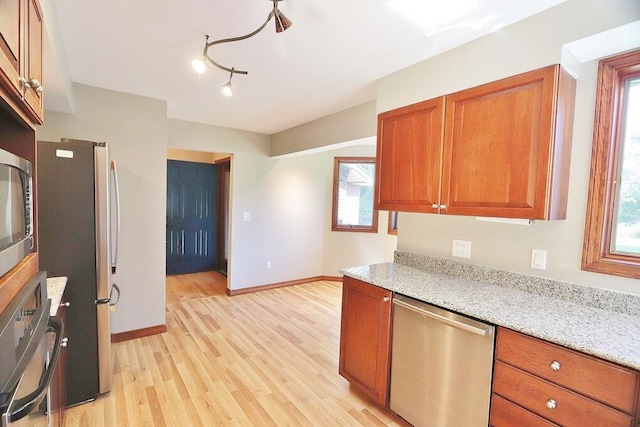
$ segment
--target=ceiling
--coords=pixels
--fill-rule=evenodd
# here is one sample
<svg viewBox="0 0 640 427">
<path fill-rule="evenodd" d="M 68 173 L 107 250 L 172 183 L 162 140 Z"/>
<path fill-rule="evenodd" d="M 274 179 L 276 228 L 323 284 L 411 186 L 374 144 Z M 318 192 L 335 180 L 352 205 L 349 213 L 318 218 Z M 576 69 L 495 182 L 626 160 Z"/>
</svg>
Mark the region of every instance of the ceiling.
<svg viewBox="0 0 640 427">
<path fill-rule="evenodd" d="M 259 28 L 272 8 L 272 0 L 114 0 L 108 1 L 42 0 L 49 43 L 45 43 L 46 108 L 70 113 L 69 81 L 168 101 L 168 117 L 269 134 L 275 133 L 374 99 L 376 95 L 376 81 L 382 77 L 556 5 L 565 0 L 352 0 L 341 2 L 314 0 L 283 0 L 278 7 L 294 24 L 289 30 L 277 34 L 272 21 L 260 34 L 246 40 L 211 47 L 209 54 L 217 62 L 230 68 L 248 70 L 248 75 L 233 75 L 234 95 L 230 99 L 221 95 L 218 88 L 229 80 L 229 74 L 212 66 L 203 74 L 196 74 L 191 65 L 191 60 L 201 55 L 207 33 L 214 40 L 244 35 Z"/>
</svg>

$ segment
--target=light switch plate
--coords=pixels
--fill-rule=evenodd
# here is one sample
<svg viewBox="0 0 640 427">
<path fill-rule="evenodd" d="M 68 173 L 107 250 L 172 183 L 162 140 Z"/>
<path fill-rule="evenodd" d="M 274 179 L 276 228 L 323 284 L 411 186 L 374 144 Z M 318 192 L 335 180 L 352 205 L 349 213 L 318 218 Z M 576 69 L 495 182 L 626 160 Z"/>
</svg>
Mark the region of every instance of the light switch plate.
<svg viewBox="0 0 640 427">
<path fill-rule="evenodd" d="M 547 254 L 546 250 L 532 249 L 531 258 L 531 268 L 535 269 L 546 270 L 546 256 Z"/>
</svg>

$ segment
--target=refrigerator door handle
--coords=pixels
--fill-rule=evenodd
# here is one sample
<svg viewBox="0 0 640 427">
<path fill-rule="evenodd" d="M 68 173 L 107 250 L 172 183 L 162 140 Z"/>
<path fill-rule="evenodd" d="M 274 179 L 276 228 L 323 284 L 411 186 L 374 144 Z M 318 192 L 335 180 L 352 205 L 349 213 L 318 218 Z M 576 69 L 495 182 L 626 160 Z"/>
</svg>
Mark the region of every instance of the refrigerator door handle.
<svg viewBox="0 0 640 427">
<path fill-rule="evenodd" d="M 114 187 L 114 206 L 115 210 L 116 224 L 115 236 L 113 240 L 111 261 L 111 266 L 112 274 L 116 273 L 118 253 L 120 233 L 120 198 L 118 177 L 115 160 L 110 162 L 110 168 L 113 179 Z"/>
<path fill-rule="evenodd" d="M 109 304 L 110 306 L 114 306 L 119 302 L 120 296 L 121 295 L 119 287 L 114 283 L 112 286 L 112 287 L 109 300 Z M 117 292 L 117 297 L 114 302 L 113 294 L 114 290 Z"/>
<path fill-rule="evenodd" d="M 94 304 L 109 304 L 109 306 L 115 306 L 118 302 L 120 298 L 120 290 L 118 286 L 114 283 L 112 286 L 109 298 L 96 299 Z M 114 290 L 116 291 L 117 295 L 116 294 L 117 297 L 114 302 L 113 294 Z"/>
</svg>

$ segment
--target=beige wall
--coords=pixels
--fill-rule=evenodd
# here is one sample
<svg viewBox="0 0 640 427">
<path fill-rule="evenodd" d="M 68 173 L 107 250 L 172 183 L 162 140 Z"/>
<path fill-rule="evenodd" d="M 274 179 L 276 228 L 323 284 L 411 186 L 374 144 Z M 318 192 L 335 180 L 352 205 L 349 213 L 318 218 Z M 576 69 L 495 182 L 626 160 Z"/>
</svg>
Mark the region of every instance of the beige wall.
<svg viewBox="0 0 640 427">
<path fill-rule="evenodd" d="M 275 134 L 271 136 L 271 156 L 278 156 L 312 149 L 338 143 L 358 140 L 364 138 L 375 136 L 377 131 L 376 101 L 371 101 L 351 108 Z"/>
<path fill-rule="evenodd" d="M 45 111 L 45 125 L 37 127 L 37 139 L 55 141 L 63 137 L 104 142 L 109 143 L 111 159 L 117 161 L 121 196 L 121 238 L 118 269 L 114 279 L 122 293 L 117 309 L 111 316 L 113 333 L 122 332 L 165 324 L 165 229 L 166 171 L 166 103 L 162 101 L 80 85 L 74 85 L 75 111 L 74 115 Z"/>
<path fill-rule="evenodd" d="M 287 159 L 274 159 L 269 156 L 269 136 L 260 134 L 177 120 L 168 120 L 169 147 L 190 150 L 231 153 L 233 157 L 231 175 L 231 203 L 229 288 L 233 290 L 322 275 L 322 257 L 325 185 L 323 163 L 313 156 L 304 156 Z M 243 212 L 249 212 L 251 220 L 247 222 L 242 221 Z M 271 269 L 265 269 L 266 261 L 271 261 Z"/>
<path fill-rule="evenodd" d="M 399 214 L 398 249 L 405 251 L 451 259 L 452 238 L 472 241 L 471 263 L 575 282 L 633 293 L 640 294 L 640 283 L 635 280 L 584 272 L 580 268 L 591 150 L 597 67 L 597 60 L 583 64 L 577 84 L 576 108 L 573 136 L 568 212 L 566 221 L 540 221 L 528 226 L 481 222 L 473 218 L 442 215 Z M 521 72 L 560 62 L 564 44 L 640 19 L 640 2 L 633 0 L 569 0 L 563 4 L 490 35 L 379 80 L 378 112 L 459 90 Z M 547 269 L 543 271 L 530 268 L 531 249 L 547 250 Z"/>
<path fill-rule="evenodd" d="M 333 159 L 325 153 L 278 159 L 270 158 L 270 138 L 266 135 L 176 120 L 166 119 L 166 102 L 82 85 L 74 85 L 75 110 L 73 115 L 46 111 L 46 124 L 37 129 L 39 139 L 58 140 L 64 137 L 108 142 L 111 148 L 111 156 L 119 165 L 122 209 L 122 240 L 119 269 L 115 281 L 123 292 L 116 311 L 112 313 L 112 333 L 118 333 L 165 324 L 165 223 L 166 201 L 166 162 L 169 148 L 172 156 L 210 161 L 232 156 L 229 287 L 233 290 L 328 274 L 335 275 L 346 259 L 347 265 L 377 262 L 381 258 L 374 252 L 375 258 L 346 256 L 339 257 L 343 244 L 333 245 L 330 238 L 327 249 L 332 254 L 327 262 L 324 255 L 325 226 L 327 190 L 328 166 Z M 242 212 L 251 212 L 251 222 L 242 222 Z M 271 261 L 272 269 L 265 269 L 265 261 Z M 372 254 L 371 248 L 367 245 L 365 253 Z M 201 153 L 184 152 L 180 150 L 197 151 Z"/>
<path fill-rule="evenodd" d="M 176 120 L 168 120 L 169 146 L 180 149 L 232 153 L 231 203 L 229 288 L 234 290 L 324 275 L 337 276 L 341 268 L 392 260 L 396 237 L 386 234 L 386 212 L 380 213 L 380 230 L 378 234 L 331 232 L 333 162 L 334 156 L 375 156 L 375 145 L 359 146 L 282 158 L 269 157 L 269 138 L 265 135 Z M 251 222 L 242 222 L 242 212 L 250 212 Z M 271 269 L 265 269 L 266 260 L 271 262 Z"/>
<path fill-rule="evenodd" d="M 109 142 L 120 168 L 122 199 L 122 261 L 115 279 L 124 294 L 112 317 L 114 333 L 164 324 L 165 314 L 165 229 L 167 148 L 232 154 L 231 263 L 229 267 L 229 288 L 237 289 L 320 275 L 335 275 L 340 268 L 389 260 L 396 240 L 385 235 L 386 212 L 379 217 L 381 230 L 377 237 L 330 233 L 330 195 L 334 152 L 323 152 L 288 158 L 270 157 L 375 135 L 375 113 L 560 61 L 562 45 L 640 18 L 640 3 L 636 0 L 569 0 L 561 5 L 498 32 L 380 80 L 377 104 L 367 103 L 273 136 L 273 145 L 267 135 L 166 119 L 166 102 L 74 84 L 74 114 L 46 112 L 46 124 L 36 130 L 39 139 L 56 140 L 65 137 Z M 530 226 L 482 223 L 472 218 L 433 215 L 399 214 L 398 249 L 448 258 L 452 237 L 472 240 L 472 263 L 557 278 L 640 294 L 638 281 L 582 272 L 580 266 L 595 94 L 596 62 L 586 63 L 578 81 L 568 216 L 566 221 L 538 222 Z M 544 271 L 529 269 L 530 249 L 548 250 L 548 270 Z M 353 155 L 368 148 L 354 147 L 338 152 Z M 251 212 L 251 222 L 242 222 L 242 212 Z M 266 261 L 271 260 L 272 270 L 265 270 Z"/>
<path fill-rule="evenodd" d="M 397 236 L 388 234 L 388 212 L 384 211 L 378 212 L 378 233 L 341 232 L 331 231 L 332 218 L 334 157 L 375 157 L 376 149 L 374 144 L 363 146 L 351 147 L 328 151 L 325 155 L 325 177 L 326 183 L 324 231 L 323 270 L 325 275 L 334 276 L 339 275 L 340 269 L 368 264 L 393 261 L 393 255 L 396 248 Z"/>
</svg>

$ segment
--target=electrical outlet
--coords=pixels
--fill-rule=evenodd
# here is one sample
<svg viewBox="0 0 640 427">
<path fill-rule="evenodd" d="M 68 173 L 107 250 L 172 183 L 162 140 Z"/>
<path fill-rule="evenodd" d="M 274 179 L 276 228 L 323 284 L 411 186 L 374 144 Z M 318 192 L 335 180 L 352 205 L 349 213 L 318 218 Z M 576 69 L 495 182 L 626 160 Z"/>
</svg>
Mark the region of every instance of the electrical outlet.
<svg viewBox="0 0 640 427">
<path fill-rule="evenodd" d="M 242 215 L 242 221 L 245 222 L 250 222 L 251 218 L 251 216 L 250 212 L 245 211 Z"/>
<path fill-rule="evenodd" d="M 266 261 L 265 266 L 265 267 L 267 270 L 271 269 L 271 261 Z"/>
<path fill-rule="evenodd" d="M 452 244 L 452 255 L 456 257 L 467 258 L 469 260 L 471 251 L 471 242 L 463 240 L 453 239 Z"/>
</svg>

